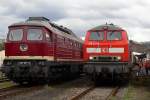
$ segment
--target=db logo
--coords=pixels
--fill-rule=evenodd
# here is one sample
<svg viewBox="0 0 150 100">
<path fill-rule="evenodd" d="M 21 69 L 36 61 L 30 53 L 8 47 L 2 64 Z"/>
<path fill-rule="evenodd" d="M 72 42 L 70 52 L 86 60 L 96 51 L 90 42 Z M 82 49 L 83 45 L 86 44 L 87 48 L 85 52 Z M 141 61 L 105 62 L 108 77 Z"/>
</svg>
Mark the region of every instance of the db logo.
<svg viewBox="0 0 150 100">
<path fill-rule="evenodd" d="M 103 48 L 101 49 L 103 53 L 104 53 L 108 52 L 108 48 Z"/>
</svg>

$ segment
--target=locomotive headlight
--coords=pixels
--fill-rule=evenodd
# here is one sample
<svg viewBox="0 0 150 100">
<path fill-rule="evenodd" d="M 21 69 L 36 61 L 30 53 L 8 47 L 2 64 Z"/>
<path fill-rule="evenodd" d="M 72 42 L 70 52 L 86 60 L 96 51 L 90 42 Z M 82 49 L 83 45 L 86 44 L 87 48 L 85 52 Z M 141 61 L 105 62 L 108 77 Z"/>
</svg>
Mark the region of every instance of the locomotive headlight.
<svg viewBox="0 0 150 100">
<path fill-rule="evenodd" d="M 92 60 L 94 58 L 90 56 L 89 59 Z"/>
<path fill-rule="evenodd" d="M 119 56 L 116 58 L 119 60 L 121 60 L 121 57 Z"/>
</svg>

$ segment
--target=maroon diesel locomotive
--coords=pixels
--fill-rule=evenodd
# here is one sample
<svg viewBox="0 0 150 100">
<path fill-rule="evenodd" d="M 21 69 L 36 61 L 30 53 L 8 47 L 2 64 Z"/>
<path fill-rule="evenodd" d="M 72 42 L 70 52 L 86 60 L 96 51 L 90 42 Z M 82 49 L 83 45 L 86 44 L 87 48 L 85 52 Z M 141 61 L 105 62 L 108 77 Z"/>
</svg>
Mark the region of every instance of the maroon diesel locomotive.
<svg viewBox="0 0 150 100">
<path fill-rule="evenodd" d="M 5 46 L 5 58 L 3 62 L 3 65 L 2 70 L 10 80 L 14 80 L 13 81 L 18 83 L 29 82 L 34 82 L 40 79 L 41 81 L 43 80 L 47 80 L 53 78 L 55 78 L 61 76 L 66 76 L 68 77 L 74 74 L 78 74 L 81 72 L 82 66 L 82 47 L 83 41 L 76 36 L 71 30 L 67 28 L 53 23 L 48 19 L 44 17 L 29 17 L 29 19 L 24 22 L 21 22 L 13 24 L 9 26 L 9 30 L 6 41 Z"/>
</svg>

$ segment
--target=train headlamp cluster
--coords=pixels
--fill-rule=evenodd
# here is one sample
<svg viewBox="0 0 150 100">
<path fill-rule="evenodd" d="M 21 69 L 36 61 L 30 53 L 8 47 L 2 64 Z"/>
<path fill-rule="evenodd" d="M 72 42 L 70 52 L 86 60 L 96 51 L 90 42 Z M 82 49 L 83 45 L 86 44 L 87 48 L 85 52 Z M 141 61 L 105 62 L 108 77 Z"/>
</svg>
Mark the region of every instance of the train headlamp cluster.
<svg viewBox="0 0 150 100">
<path fill-rule="evenodd" d="M 44 61 L 33 61 L 35 62 L 29 61 L 19 61 L 15 62 L 16 64 L 21 65 L 32 65 L 37 64 L 41 66 L 47 65 L 46 64 L 46 62 Z M 6 61 L 4 61 L 4 65 L 9 66 L 13 64 L 14 63 L 10 60 Z"/>
<path fill-rule="evenodd" d="M 12 65 L 12 61 L 4 61 L 4 64 L 8 66 Z"/>
<path fill-rule="evenodd" d="M 112 61 L 120 61 L 122 59 L 121 56 L 111 56 L 113 57 L 109 56 L 104 57 L 106 56 L 89 56 L 89 60 L 96 60 L 97 61 L 105 59 Z"/>
</svg>

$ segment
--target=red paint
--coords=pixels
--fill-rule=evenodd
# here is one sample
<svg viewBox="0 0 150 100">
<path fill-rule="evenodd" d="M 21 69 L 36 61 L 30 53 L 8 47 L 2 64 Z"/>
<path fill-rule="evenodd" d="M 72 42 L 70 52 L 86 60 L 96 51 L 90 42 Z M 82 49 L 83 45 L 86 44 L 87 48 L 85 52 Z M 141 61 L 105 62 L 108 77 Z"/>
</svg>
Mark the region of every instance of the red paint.
<svg viewBox="0 0 150 100">
<path fill-rule="evenodd" d="M 83 52 L 84 57 L 83 57 L 85 61 L 89 61 L 89 57 L 92 56 L 121 56 L 122 60 L 121 58 L 121 62 L 128 62 L 130 60 L 129 53 L 129 44 L 126 31 L 122 30 L 114 30 L 116 31 L 120 31 L 122 35 L 122 39 L 120 40 L 111 40 L 111 41 L 106 39 L 107 37 L 107 32 L 111 31 L 112 30 L 107 30 L 108 29 L 104 30 L 100 30 L 98 31 L 103 31 L 104 33 L 104 40 L 93 41 L 89 40 L 89 35 L 90 37 L 91 30 L 89 31 L 87 31 L 85 41 L 83 46 L 83 50 L 84 54 Z M 124 48 L 124 53 L 109 53 L 108 50 L 110 48 Z M 99 53 L 87 53 L 86 50 L 88 48 L 101 48 L 101 52 Z"/>
<path fill-rule="evenodd" d="M 73 40 L 66 37 L 61 36 L 44 27 L 28 26 L 18 26 L 16 27 L 9 27 L 9 31 L 13 29 L 17 29 L 19 28 L 23 29 L 23 39 L 20 41 L 10 41 L 7 37 L 7 40 L 5 44 L 5 50 L 6 56 L 54 56 L 54 58 L 55 60 L 60 59 L 69 59 L 82 60 L 82 44 L 80 42 L 76 41 Z M 38 28 L 42 29 L 43 33 L 42 34 L 44 35 L 43 40 L 33 41 L 31 41 L 27 40 L 27 30 L 30 28 Z M 26 51 L 22 51 L 20 50 L 20 46 L 21 44 L 25 44 L 28 45 L 28 50 Z M 47 33 L 52 37 L 52 41 L 47 41 L 46 38 L 46 33 Z M 8 35 L 9 37 L 9 34 Z"/>
<path fill-rule="evenodd" d="M 150 68 L 150 60 L 148 59 L 147 58 L 144 62 L 144 64 L 143 64 L 145 68 Z"/>
</svg>

